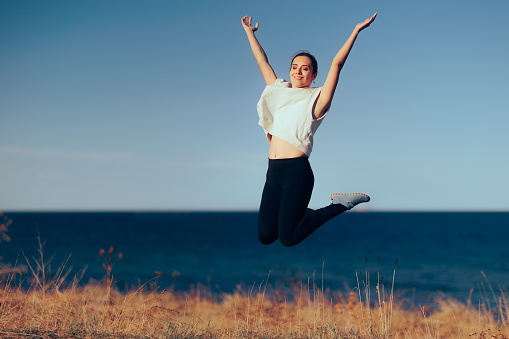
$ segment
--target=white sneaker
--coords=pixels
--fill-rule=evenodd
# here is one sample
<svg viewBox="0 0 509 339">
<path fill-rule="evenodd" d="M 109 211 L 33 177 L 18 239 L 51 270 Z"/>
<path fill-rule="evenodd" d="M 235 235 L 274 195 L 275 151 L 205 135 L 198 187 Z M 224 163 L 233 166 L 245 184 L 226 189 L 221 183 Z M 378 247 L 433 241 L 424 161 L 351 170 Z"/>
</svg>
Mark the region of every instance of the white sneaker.
<svg viewBox="0 0 509 339">
<path fill-rule="evenodd" d="M 365 194 L 359 193 L 341 194 L 337 193 L 331 195 L 332 203 L 335 204 L 340 204 L 344 206 L 348 209 L 350 209 L 357 205 L 361 203 L 368 202 L 370 201 L 370 197 Z"/>
</svg>

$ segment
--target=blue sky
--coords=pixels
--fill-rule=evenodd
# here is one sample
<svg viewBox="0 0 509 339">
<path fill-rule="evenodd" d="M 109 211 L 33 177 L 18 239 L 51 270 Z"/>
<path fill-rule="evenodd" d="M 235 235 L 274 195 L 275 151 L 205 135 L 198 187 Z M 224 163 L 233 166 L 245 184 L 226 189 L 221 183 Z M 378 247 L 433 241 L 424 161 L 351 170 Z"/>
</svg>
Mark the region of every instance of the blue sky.
<svg viewBox="0 0 509 339">
<path fill-rule="evenodd" d="M 509 31 L 505 17 L 509 10 L 509 1 L 238 1 L 46 1 L 0 0 L 0 210 L 255 210 L 258 206 L 267 164 L 268 144 L 257 121 L 256 103 L 265 86 L 240 23 L 242 15 L 250 15 L 261 25 L 257 35 L 278 77 L 287 78 L 290 58 L 298 50 L 307 49 L 317 57 L 319 65 L 318 87 L 323 83 L 331 61 L 356 24 L 378 11 L 378 19 L 360 35 L 342 72 L 332 108 L 315 136 L 315 146 L 310 159 L 315 175 L 315 187 L 310 207 L 315 208 L 329 203 L 330 193 L 365 192 L 373 198 L 364 210 L 509 210 L 509 125 L 508 80 Z"/>
</svg>

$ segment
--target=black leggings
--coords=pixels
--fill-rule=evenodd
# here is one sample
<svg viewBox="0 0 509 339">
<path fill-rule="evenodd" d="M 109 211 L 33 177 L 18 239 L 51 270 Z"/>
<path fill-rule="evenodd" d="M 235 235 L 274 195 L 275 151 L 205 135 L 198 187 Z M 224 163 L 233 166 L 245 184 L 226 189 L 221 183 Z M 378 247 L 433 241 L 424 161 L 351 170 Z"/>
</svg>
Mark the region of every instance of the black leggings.
<svg viewBox="0 0 509 339">
<path fill-rule="evenodd" d="M 258 232 L 260 240 L 263 244 L 269 244 L 279 239 L 284 246 L 294 246 L 302 241 L 327 221 L 347 210 L 345 206 L 338 204 L 332 204 L 317 210 L 312 210 L 307 208 L 310 200 L 314 183 L 314 177 L 307 156 L 297 158 L 283 159 L 269 159 L 269 166 L 266 177 L 266 182 L 263 190 L 258 219 Z"/>
</svg>

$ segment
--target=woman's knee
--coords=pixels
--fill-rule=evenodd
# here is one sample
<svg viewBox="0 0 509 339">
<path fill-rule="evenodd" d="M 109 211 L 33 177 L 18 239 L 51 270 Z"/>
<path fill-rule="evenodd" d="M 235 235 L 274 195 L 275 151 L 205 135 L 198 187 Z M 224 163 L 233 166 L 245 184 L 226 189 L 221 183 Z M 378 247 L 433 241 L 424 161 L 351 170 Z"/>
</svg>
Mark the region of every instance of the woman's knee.
<svg viewBox="0 0 509 339">
<path fill-rule="evenodd" d="M 260 242 L 263 244 L 270 244 L 277 240 L 278 238 L 277 218 L 275 218 L 273 212 L 271 215 L 270 211 L 264 210 L 261 209 L 259 213 L 258 220 L 258 225 L 257 229 Z"/>
<path fill-rule="evenodd" d="M 277 240 L 277 237 L 273 237 L 275 236 L 260 234 L 259 232 L 259 239 L 262 244 L 267 245 L 272 243 Z"/>
<path fill-rule="evenodd" d="M 281 244 L 286 247 L 291 247 L 297 244 L 299 242 L 295 242 L 293 238 L 291 237 L 280 237 L 279 239 Z"/>
</svg>

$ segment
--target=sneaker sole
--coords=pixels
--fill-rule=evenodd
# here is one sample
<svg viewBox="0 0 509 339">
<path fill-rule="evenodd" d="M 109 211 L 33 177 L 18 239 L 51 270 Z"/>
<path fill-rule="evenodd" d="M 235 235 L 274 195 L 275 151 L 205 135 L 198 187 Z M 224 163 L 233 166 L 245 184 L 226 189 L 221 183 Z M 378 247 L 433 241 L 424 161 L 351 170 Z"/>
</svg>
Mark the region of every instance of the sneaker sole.
<svg viewBox="0 0 509 339">
<path fill-rule="evenodd" d="M 370 198 L 368 195 L 361 193 L 355 193 L 343 194 L 335 193 L 337 194 L 332 194 L 330 197 L 331 199 L 335 197 L 346 196 L 356 195 L 360 195 L 366 197 L 367 199 L 371 199 Z"/>
</svg>

